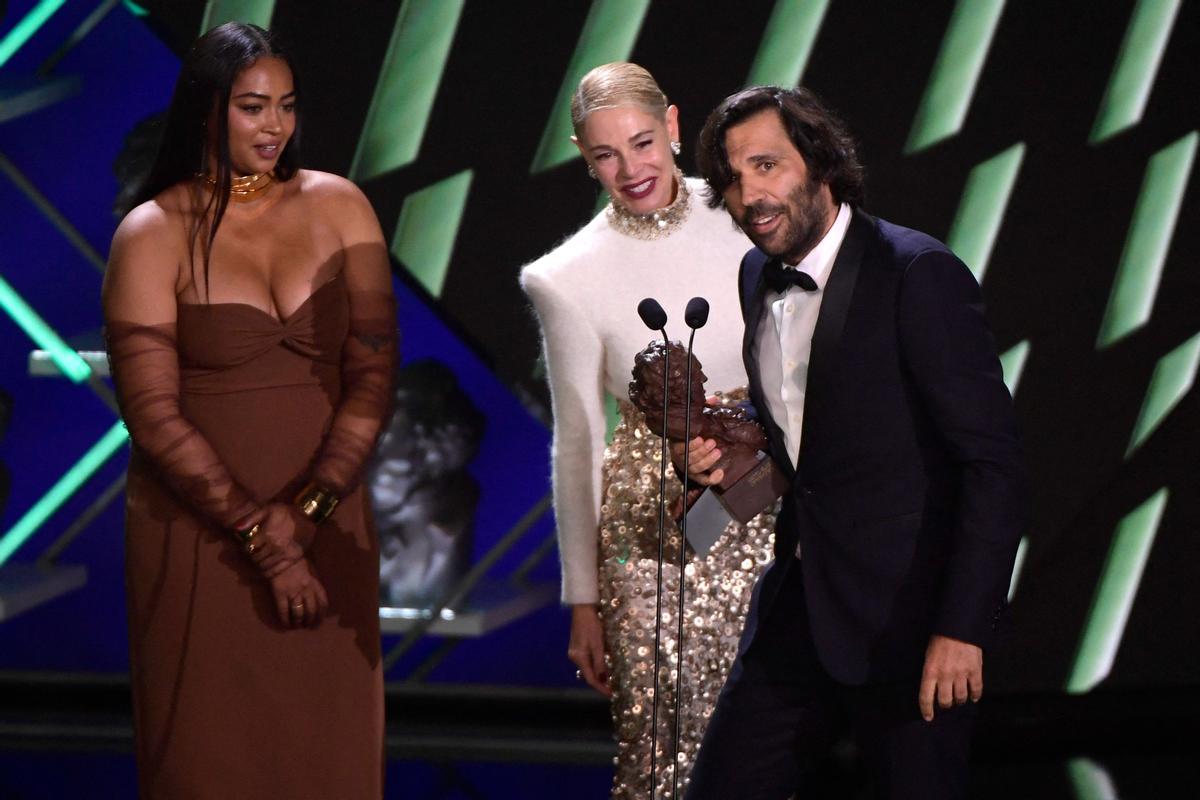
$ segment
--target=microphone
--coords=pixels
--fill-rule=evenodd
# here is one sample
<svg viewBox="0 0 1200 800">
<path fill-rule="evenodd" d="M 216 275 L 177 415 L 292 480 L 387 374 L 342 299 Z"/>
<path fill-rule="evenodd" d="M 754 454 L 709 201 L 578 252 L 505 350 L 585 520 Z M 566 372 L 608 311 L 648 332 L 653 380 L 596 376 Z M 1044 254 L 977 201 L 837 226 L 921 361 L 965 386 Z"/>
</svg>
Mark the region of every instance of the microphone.
<svg viewBox="0 0 1200 800">
<path fill-rule="evenodd" d="M 661 332 L 666 346 L 664 353 L 662 394 L 663 398 L 663 428 L 661 432 L 660 471 L 658 506 L 658 546 L 654 641 L 654 659 L 652 712 L 651 785 L 657 788 L 657 756 L 659 685 L 661 658 L 661 618 L 662 608 L 664 548 L 666 529 L 666 466 L 669 460 L 667 432 L 668 428 L 669 401 L 667 384 L 670 373 L 670 344 L 665 328 L 668 316 L 659 302 L 652 298 L 645 298 L 637 306 L 638 315 L 649 329 Z M 676 719 L 678 719 L 678 692 L 676 698 Z M 676 750 L 678 746 L 678 734 L 676 734 Z"/>
<path fill-rule="evenodd" d="M 689 328 L 695 330 L 704 327 L 707 321 L 709 314 L 709 304 L 703 297 L 694 297 L 688 302 L 685 312 L 685 321 Z"/>
<path fill-rule="evenodd" d="M 666 313 L 659 302 L 652 298 L 645 298 L 637 306 L 638 315 L 646 326 L 651 330 L 660 331 L 664 329 L 668 318 Z M 707 318 L 707 303 L 705 303 L 704 313 Z"/>
<path fill-rule="evenodd" d="M 684 635 L 686 550 L 687 538 L 687 508 L 686 497 L 688 490 L 689 454 L 691 435 L 692 353 L 696 330 L 706 325 L 710 309 L 708 301 L 701 297 L 693 297 L 685 306 L 685 322 L 691 330 L 687 350 L 685 418 L 685 426 L 682 482 L 684 487 L 684 510 L 680 521 L 680 543 L 678 567 L 679 573 L 678 581 L 679 587 L 677 623 L 677 651 L 679 659 L 676 673 L 675 698 L 675 720 L 673 742 L 673 752 L 678 754 L 681 735 L 681 718 L 680 705 L 684 659 Z M 677 763 L 673 778 L 673 797 L 679 797 L 679 772 Z"/>
</svg>

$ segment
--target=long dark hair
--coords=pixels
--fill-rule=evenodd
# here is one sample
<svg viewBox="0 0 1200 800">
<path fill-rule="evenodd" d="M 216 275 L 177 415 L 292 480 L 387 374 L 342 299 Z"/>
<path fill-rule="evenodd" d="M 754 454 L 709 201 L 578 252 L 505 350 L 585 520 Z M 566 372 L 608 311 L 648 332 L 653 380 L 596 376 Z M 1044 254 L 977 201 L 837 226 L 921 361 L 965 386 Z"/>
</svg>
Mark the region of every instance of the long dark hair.
<svg viewBox="0 0 1200 800">
<path fill-rule="evenodd" d="M 834 202 L 861 205 L 865 197 L 864 170 L 859 160 L 854 141 L 841 119 L 823 104 L 816 94 L 802 87 L 787 89 L 775 86 L 758 86 L 745 89 L 727 98 L 709 116 L 700 134 L 696 157 L 699 171 L 708 184 L 707 203 L 716 209 L 723 204 L 722 194 L 732 180 L 725 144 L 725 133 L 731 127 L 766 109 L 775 109 L 791 141 L 803 157 L 811 178 L 828 185 Z"/>
<path fill-rule="evenodd" d="M 209 258 L 218 228 L 228 205 L 232 180 L 232 169 L 229 142 L 228 108 L 233 84 L 239 74 L 262 57 L 276 57 L 284 61 L 291 71 L 297 99 L 300 95 L 296 69 L 275 34 L 253 24 L 230 22 L 214 28 L 199 38 L 185 56 L 168 111 L 155 163 L 130 203 L 130 209 L 153 198 L 172 186 L 207 171 L 208 124 L 215 118 L 216 187 L 202 213 L 197 215 L 190 234 L 188 258 L 192 260 L 201 234 L 207 231 L 203 242 L 205 294 L 207 300 Z M 276 180 L 289 181 L 299 170 L 300 120 L 297 114 L 295 131 L 279 157 L 275 170 Z"/>
</svg>

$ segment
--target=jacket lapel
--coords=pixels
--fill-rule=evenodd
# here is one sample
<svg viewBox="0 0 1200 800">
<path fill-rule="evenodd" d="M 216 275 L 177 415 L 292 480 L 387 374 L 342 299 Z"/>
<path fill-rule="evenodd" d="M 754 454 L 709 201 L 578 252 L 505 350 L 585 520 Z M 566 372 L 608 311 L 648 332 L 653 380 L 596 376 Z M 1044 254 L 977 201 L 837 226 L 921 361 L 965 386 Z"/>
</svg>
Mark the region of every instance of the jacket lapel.
<svg viewBox="0 0 1200 800">
<path fill-rule="evenodd" d="M 875 228 L 873 220 L 861 210 L 855 209 L 845 237 L 832 266 L 824 288 L 818 317 L 814 331 L 805 390 L 805 406 L 802 426 L 801 445 L 798 463 L 803 460 L 810 442 L 814 417 L 819 417 L 829 378 L 835 364 L 837 351 L 864 253 Z"/>
<path fill-rule="evenodd" d="M 743 341 L 743 360 L 747 370 L 751 400 L 757 412 L 759 421 L 767 432 L 772 456 L 788 475 L 789 480 L 793 477 L 794 467 L 789 460 L 783 431 L 773 418 L 762 391 L 760 370 L 755 345 L 764 310 L 766 286 L 763 276 L 764 268 L 769 258 L 756 248 L 745 258 L 741 285 L 745 326 Z"/>
</svg>

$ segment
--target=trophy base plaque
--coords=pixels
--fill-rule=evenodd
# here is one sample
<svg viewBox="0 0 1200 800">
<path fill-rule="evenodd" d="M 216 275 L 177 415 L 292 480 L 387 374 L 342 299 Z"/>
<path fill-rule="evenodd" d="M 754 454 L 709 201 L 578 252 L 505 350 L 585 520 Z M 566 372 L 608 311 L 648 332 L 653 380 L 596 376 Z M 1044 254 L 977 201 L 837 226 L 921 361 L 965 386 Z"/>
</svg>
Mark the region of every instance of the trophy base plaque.
<svg viewBox="0 0 1200 800">
<path fill-rule="evenodd" d="M 758 451 L 756 462 L 735 479 L 728 477 L 721 485 L 712 487 L 713 492 L 732 518 L 745 525 L 755 516 L 770 506 L 789 489 L 787 477 L 766 453 Z"/>
</svg>

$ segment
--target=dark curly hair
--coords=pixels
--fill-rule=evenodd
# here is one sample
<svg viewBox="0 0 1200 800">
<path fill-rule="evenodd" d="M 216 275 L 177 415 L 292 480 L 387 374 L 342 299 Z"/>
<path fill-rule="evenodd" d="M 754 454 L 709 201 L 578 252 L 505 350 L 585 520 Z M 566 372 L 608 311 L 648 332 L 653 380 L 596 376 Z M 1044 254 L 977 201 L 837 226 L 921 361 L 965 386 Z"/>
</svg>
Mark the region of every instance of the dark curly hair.
<svg viewBox="0 0 1200 800">
<path fill-rule="evenodd" d="M 719 208 L 724 204 L 723 194 L 733 180 L 725 145 L 725 135 L 728 129 L 767 109 L 776 110 L 791 141 L 803 157 L 811 178 L 829 186 L 834 202 L 861 205 L 865 197 L 864 170 L 858 159 L 855 143 L 840 118 L 824 105 L 814 93 L 804 88 L 783 88 L 775 86 L 757 86 L 742 90 L 728 97 L 709 115 L 699 136 L 696 159 L 699 172 L 708 185 L 707 202 L 710 207 Z"/>
</svg>

